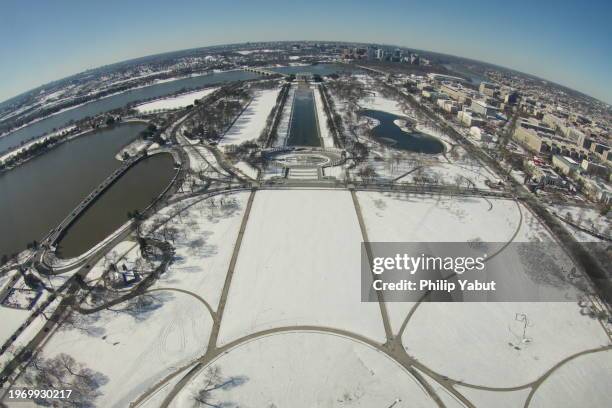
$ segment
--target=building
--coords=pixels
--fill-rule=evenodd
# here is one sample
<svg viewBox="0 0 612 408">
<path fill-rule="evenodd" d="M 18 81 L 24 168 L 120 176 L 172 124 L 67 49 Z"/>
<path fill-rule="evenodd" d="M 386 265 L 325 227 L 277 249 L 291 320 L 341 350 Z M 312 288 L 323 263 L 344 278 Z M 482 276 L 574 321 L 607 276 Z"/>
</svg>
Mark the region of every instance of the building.
<svg viewBox="0 0 612 408">
<path fill-rule="evenodd" d="M 607 205 L 612 204 L 612 190 L 609 185 L 598 179 L 594 179 L 582 178 L 584 182 L 585 192 L 590 199 Z"/>
<path fill-rule="evenodd" d="M 564 185 L 563 180 L 560 176 L 547 166 L 534 166 L 531 165 L 533 181 L 539 184 L 546 185 L 553 185 L 560 186 Z"/>
<path fill-rule="evenodd" d="M 393 58 L 391 58 L 393 62 L 400 62 L 402 59 L 402 50 L 398 49 L 395 49 L 393 52 L 392 57 Z"/>
<path fill-rule="evenodd" d="M 502 98 L 504 102 L 504 104 L 509 105 L 515 105 L 518 101 L 519 96 L 517 92 L 512 90 L 510 90 L 502 95 Z"/>
<path fill-rule="evenodd" d="M 574 160 L 570 157 L 559 155 L 553 155 L 552 160 L 552 164 L 554 168 L 559 169 L 560 172 L 565 175 L 576 172 L 580 167 L 579 163 Z"/>
<path fill-rule="evenodd" d="M 440 90 L 448 95 L 452 99 L 456 101 L 460 104 L 470 105 L 474 96 L 474 91 L 464 87 L 462 85 L 451 82 L 446 81 L 441 84 Z"/>
<path fill-rule="evenodd" d="M 439 107 L 445 111 L 450 113 L 455 114 L 458 112 L 459 108 L 456 102 L 448 99 L 439 98 L 436 102 Z"/>
<path fill-rule="evenodd" d="M 481 100 L 472 100 L 471 104 L 471 108 L 474 112 L 479 114 L 485 117 L 491 116 L 495 116 L 499 110 L 498 108 L 489 104 L 485 101 Z"/>
<path fill-rule="evenodd" d="M 367 59 L 371 61 L 372 60 L 376 59 L 376 55 L 377 49 L 373 47 L 368 47 L 367 50 Z"/>
<path fill-rule="evenodd" d="M 479 92 L 490 97 L 495 97 L 498 92 L 500 88 L 498 85 L 486 82 L 481 82 L 479 86 Z"/>
<path fill-rule="evenodd" d="M 481 117 L 473 112 L 469 109 L 465 109 L 457 112 L 457 117 L 460 122 L 466 127 L 479 126 L 483 125 L 485 122 L 484 118 Z"/>
<path fill-rule="evenodd" d="M 593 162 L 586 159 L 583 159 L 580 166 L 585 174 L 600 176 L 607 180 L 610 174 L 610 169 L 605 165 Z"/>
<path fill-rule="evenodd" d="M 385 54 L 384 50 L 379 48 L 375 50 L 375 58 L 378 60 L 384 60 Z"/>
</svg>

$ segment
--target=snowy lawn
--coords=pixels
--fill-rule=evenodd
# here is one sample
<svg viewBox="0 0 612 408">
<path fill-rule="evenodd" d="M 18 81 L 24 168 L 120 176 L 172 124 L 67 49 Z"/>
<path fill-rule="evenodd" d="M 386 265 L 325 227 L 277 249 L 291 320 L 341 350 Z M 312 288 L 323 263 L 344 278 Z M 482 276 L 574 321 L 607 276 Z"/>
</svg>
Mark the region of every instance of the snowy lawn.
<svg viewBox="0 0 612 408">
<path fill-rule="evenodd" d="M 608 351 L 581 356 L 568 362 L 552 373 L 535 393 L 531 403 L 534 408 L 543 408 L 547 407 L 566 408 L 585 406 L 585 401 L 589 402 L 588 407 L 607 407 L 612 406 L 612 395 L 609 390 L 612 382 L 612 351 Z"/>
<path fill-rule="evenodd" d="M 240 161 L 234 165 L 241 172 L 245 175 L 253 179 L 257 179 L 258 174 L 258 170 L 245 161 Z"/>
<path fill-rule="evenodd" d="M 181 108 L 193 104 L 195 99 L 200 99 L 216 91 L 219 88 L 209 88 L 201 90 L 183 94 L 176 96 L 157 100 L 136 106 L 135 109 L 141 113 L 147 113 L 162 110 L 168 110 Z"/>
<path fill-rule="evenodd" d="M 366 408 L 377 407 L 435 407 L 436 405 L 413 377 L 382 353 L 358 342 L 337 336 L 310 332 L 296 332 L 270 336 L 251 341 L 232 350 L 211 364 L 220 371 L 222 380 L 235 379 L 234 384 L 212 392 L 211 401 L 215 406 L 321 408 L 344 407 Z M 207 369 L 203 369 L 172 403 L 171 407 L 188 407 L 194 404 L 193 396 L 206 385 L 209 376 Z"/>
<path fill-rule="evenodd" d="M 220 344 L 224 344 L 239 337 L 262 330 L 281 326 L 298 325 L 319 325 L 344 329 L 358 333 L 379 341 L 385 340 L 379 308 L 376 303 L 361 303 L 360 298 L 360 243 L 362 239 L 350 194 L 345 191 L 291 190 L 287 191 L 260 191 L 256 194 L 238 258 L 220 331 Z"/>
<path fill-rule="evenodd" d="M 159 292 L 155 295 L 161 300 L 161 306 L 146 312 L 140 312 L 134 315 L 124 312 L 102 311 L 82 318 L 86 322 L 87 330 L 68 327 L 53 336 L 44 348 L 42 353 L 46 357 L 52 357 L 59 353 L 67 353 L 87 367 L 100 372 L 108 378 L 108 382 L 101 387 L 102 396 L 96 400 L 96 406 L 123 408 L 131 401 L 177 368 L 204 354 L 212 325 L 212 319 L 204 306 L 197 300 L 185 294 L 168 292 Z"/>
<path fill-rule="evenodd" d="M 270 113 L 275 106 L 277 97 L 280 89 L 273 89 L 271 90 L 264 90 L 257 93 L 253 100 L 224 136 L 220 142 L 220 146 L 233 145 L 238 145 L 246 141 L 257 139 L 266 126 L 266 121 Z"/>
<path fill-rule="evenodd" d="M 213 309 L 217 308 L 221 292 L 248 197 L 248 193 L 241 193 L 220 195 L 198 202 L 184 211 L 182 217 L 175 217 L 169 225 L 180 231 L 174 243 L 175 249 L 175 260 L 155 284 L 153 288 L 176 288 L 190 291 L 202 297 L 210 304 Z M 162 216 L 168 214 L 170 210 L 175 210 L 184 204 L 180 203 L 162 212 Z M 224 199 L 225 207 L 220 204 Z"/>
<path fill-rule="evenodd" d="M 277 128 L 277 134 L 278 136 L 274 142 L 274 147 L 285 146 L 287 140 L 289 135 L 291 115 L 292 111 L 293 101 L 294 96 L 296 87 L 292 86 L 289 90 L 286 101 L 281 114 L 282 115 Z"/>
<path fill-rule="evenodd" d="M 605 215 L 600 214 L 599 209 L 586 206 L 578 206 L 554 204 L 549 204 L 549 208 L 551 212 L 556 213 L 560 218 L 567 219 L 573 223 L 590 230 L 598 232 L 606 236 L 612 237 L 612 211 Z M 577 240 L 583 242 L 600 242 L 601 239 L 575 228 L 567 223 L 561 221 L 562 225 L 570 232 L 575 235 Z"/>
<path fill-rule="evenodd" d="M 560 360 L 578 351 L 608 344 L 609 340 L 598 322 L 579 314 L 577 302 L 561 303 L 423 303 L 410 320 L 402 339 L 407 351 L 440 374 L 471 383 L 498 386 L 513 386 L 532 381 Z M 486 200 L 479 198 L 428 198 L 421 196 L 360 192 L 358 196 L 363 212 L 370 241 L 419 242 L 447 242 L 480 239 L 486 242 L 508 242 L 516 232 L 515 242 L 547 241 L 551 239 L 546 230 L 527 209 L 509 200 Z M 396 333 L 413 304 L 396 302 L 387 304 L 393 329 Z M 522 343 L 522 324 L 515 319 L 517 313 L 525 313 L 530 323 L 527 333 L 532 342 Z"/>
<path fill-rule="evenodd" d="M 321 138 L 323 141 L 323 147 L 334 147 L 333 135 L 331 131 L 328 126 L 327 115 L 325 111 L 322 98 L 319 89 L 315 88 L 313 91 L 315 98 L 315 102 L 316 112 L 318 119 L 320 134 Z"/>
<path fill-rule="evenodd" d="M 0 326 L 0 344 L 4 344 L 13 334 L 27 319 L 32 312 L 33 311 L 3 306 L 0 305 L 0 319 L 2 323 Z"/>
<path fill-rule="evenodd" d="M 386 112 L 400 116 L 406 116 L 406 114 L 399 103 L 395 100 L 389 99 L 382 96 L 376 92 L 375 95 L 369 96 L 363 99 L 359 102 L 360 106 L 364 109 L 377 110 Z"/>
</svg>

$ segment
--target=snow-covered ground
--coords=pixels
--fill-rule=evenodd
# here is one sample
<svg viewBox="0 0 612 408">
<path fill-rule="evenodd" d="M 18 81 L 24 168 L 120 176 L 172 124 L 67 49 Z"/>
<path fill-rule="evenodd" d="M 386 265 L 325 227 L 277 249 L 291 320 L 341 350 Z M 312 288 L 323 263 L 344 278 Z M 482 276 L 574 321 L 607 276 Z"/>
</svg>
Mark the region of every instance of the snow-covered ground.
<svg viewBox="0 0 612 408">
<path fill-rule="evenodd" d="M 141 113 L 147 113 L 162 110 L 168 110 L 181 108 L 194 103 L 194 100 L 200 99 L 212 93 L 219 88 L 213 88 L 215 87 L 192 92 L 191 92 L 168 98 L 160 99 L 139 105 L 134 108 Z"/>
<path fill-rule="evenodd" d="M 246 162 L 244 161 L 240 161 L 234 165 L 241 172 L 247 176 L 253 179 L 256 179 L 258 174 L 258 170 Z"/>
<path fill-rule="evenodd" d="M 360 299 L 360 243 L 362 239 L 355 211 L 350 194 L 346 191 L 285 190 L 281 191 L 261 191 L 256 194 L 238 258 L 221 327 L 219 339 L 222 344 L 257 331 L 281 326 L 298 325 L 319 325 L 349 330 L 379 341 L 385 338 L 378 304 L 372 303 L 362 303 Z"/>
<path fill-rule="evenodd" d="M 198 300 L 183 293 L 169 292 L 159 292 L 155 295 L 161 300 L 161 306 L 146 313 L 141 312 L 133 316 L 124 312 L 103 311 L 86 316 L 88 331 L 68 327 L 53 336 L 43 349 L 43 356 L 52 357 L 59 353 L 67 353 L 89 368 L 100 372 L 108 378 L 108 382 L 101 387 L 102 396 L 95 401 L 97 406 L 122 408 L 128 406 L 129 402 L 175 369 L 201 355 L 205 349 L 206 342 L 200 339 L 208 339 L 212 325 L 212 319 L 206 309 Z"/>
<path fill-rule="evenodd" d="M 30 310 L 19 309 L 0 305 L 0 318 L 2 322 L 0 326 L 0 345 L 7 341 L 20 326 L 25 323 L 31 312 Z"/>
<path fill-rule="evenodd" d="M 602 215 L 598 209 L 586 205 L 582 206 L 565 205 L 557 204 L 549 204 L 550 211 L 555 213 L 560 217 L 564 219 L 568 219 L 568 213 L 571 222 L 589 230 L 595 231 L 605 236 L 612 237 L 612 211 L 606 215 Z M 576 239 L 582 242 L 597 242 L 601 241 L 599 238 L 577 229 L 565 222 L 561 221 L 565 228 L 575 235 Z"/>
<path fill-rule="evenodd" d="M 275 104 L 280 89 L 275 89 L 259 91 L 255 96 L 253 100 L 223 137 L 219 143 L 221 146 L 232 145 L 237 145 L 247 141 L 257 139 L 265 128 L 267 119 Z"/>
<path fill-rule="evenodd" d="M 194 199 L 176 204 L 163 210 L 145 225 L 145 230 L 150 223 L 161 218 L 166 218 L 181 209 L 181 215 L 173 217 L 169 225 L 177 229 L 178 233 L 174 243 L 176 254 L 175 260 L 169 268 L 151 288 L 158 291 L 153 293 L 160 301 L 159 307 L 133 315 L 123 312 L 103 311 L 86 317 L 88 332 L 69 327 L 54 336 L 44 349 L 44 354 L 49 357 L 61 352 L 66 352 L 88 367 L 100 372 L 109 378 L 109 382 L 102 387 L 103 396 L 96 400 L 96 405 L 108 407 L 123 407 L 174 370 L 204 354 L 212 325 L 212 319 L 206 306 L 198 297 L 202 298 L 216 309 L 242 216 L 247 195 L 242 193 L 217 196 L 213 199 L 199 200 Z M 129 242 L 114 248 L 117 255 L 130 248 Z M 167 288 L 187 291 L 191 293 L 172 291 Z"/>
<path fill-rule="evenodd" d="M 60 129 L 50 133 L 43 137 L 37 138 L 28 142 L 21 146 L 6 153 L 0 155 L 0 162 L 3 162 L 17 154 L 18 154 L 29 148 L 35 144 L 43 142 L 47 140 L 52 137 L 66 133 L 74 129 L 76 126 L 72 125 Z"/>
<path fill-rule="evenodd" d="M 521 385 L 535 380 L 558 362 L 575 353 L 588 349 L 609 345 L 609 339 L 598 322 L 580 314 L 577 305 L 571 302 L 511 303 L 432 303 L 422 303 L 409 322 L 402 338 L 406 350 L 432 369 L 452 378 L 479 385 L 505 387 Z M 530 322 L 526 332 L 529 343 L 522 342 L 523 323 L 516 320 L 516 314 L 525 314 Z"/>
<path fill-rule="evenodd" d="M 612 350 L 581 356 L 574 359 L 562 366 L 548 378 L 534 394 L 531 405 L 536 408 L 544 408 L 553 407 L 557 408 L 590 407 L 610 407 L 612 400 L 610 389 L 612 374 Z"/>
<path fill-rule="evenodd" d="M 316 112 L 318 119 L 320 134 L 321 138 L 323 142 L 323 147 L 334 147 L 333 135 L 331 131 L 328 126 L 327 115 L 325 111 L 322 98 L 318 88 L 313 90 L 315 98 L 315 102 Z"/>
<path fill-rule="evenodd" d="M 407 351 L 436 372 L 465 382 L 491 386 L 516 386 L 532 381 L 562 359 L 582 350 L 608 345 L 610 341 L 598 322 L 580 314 L 576 300 L 562 303 L 502 303 L 422 303 L 409 321 L 402 338 Z M 478 198 L 443 198 L 439 200 L 415 195 L 410 196 L 360 192 L 358 195 L 370 240 L 385 242 L 448 242 L 480 239 L 485 242 L 506 242 L 514 238 L 516 242 L 550 241 L 549 233 L 528 210 L 510 200 L 486 200 Z M 397 332 L 414 303 L 386 303 L 393 330 Z M 526 313 L 529 321 L 527 336 L 532 340 L 528 343 L 522 343 L 522 324 L 516 320 L 516 313 Z"/>
<path fill-rule="evenodd" d="M 362 99 L 360 102 L 360 106 L 364 109 L 378 110 L 383 111 L 400 116 L 406 116 L 405 112 L 401 105 L 395 100 L 390 99 L 383 97 L 377 93 L 373 93 L 375 94 Z"/>
<path fill-rule="evenodd" d="M 497 392 L 471 388 L 467 387 L 457 386 L 457 390 L 460 392 L 477 407 L 513 408 L 517 408 L 524 407 L 525 402 L 530 390 L 530 388 L 513 391 Z M 556 408 L 556 406 L 547 406 L 547 408 Z"/>
<path fill-rule="evenodd" d="M 289 135 L 291 115 L 293 106 L 293 100 L 296 88 L 294 85 L 289 90 L 285 104 L 283 108 L 283 112 L 277 128 L 277 138 L 274 143 L 274 147 L 280 146 L 284 146 L 286 143 Z"/>
<path fill-rule="evenodd" d="M 231 351 L 211 364 L 219 369 L 223 380 L 234 379 L 234 384 L 213 392 L 211 402 L 217 406 L 240 407 L 263 407 L 325 408 L 348 407 L 362 408 L 381 407 L 435 407 L 436 405 L 417 381 L 400 366 L 382 353 L 365 345 L 343 337 L 311 332 L 287 333 L 265 337 L 246 343 Z M 208 383 L 207 370 L 203 369 L 173 402 L 171 407 L 188 407 L 194 404 L 193 396 Z"/>
<path fill-rule="evenodd" d="M 180 208 L 184 208 L 192 204 L 183 211 L 181 216 L 176 216 L 169 225 L 176 228 L 180 232 L 174 243 L 176 253 L 175 260 L 170 266 L 167 272 L 161 276 L 155 287 L 169 287 L 191 291 L 205 299 L 215 310 L 218 303 L 240 225 L 249 193 L 236 193 L 219 195 L 201 201 L 193 200 L 179 203 L 162 211 L 159 217 L 166 217 Z"/>
<path fill-rule="evenodd" d="M 123 148 L 116 154 L 115 159 L 122 161 L 125 153 L 126 153 L 131 157 L 135 156 L 141 152 L 147 149 L 152 145 L 151 141 L 141 139 L 137 139 L 132 142 Z"/>
</svg>

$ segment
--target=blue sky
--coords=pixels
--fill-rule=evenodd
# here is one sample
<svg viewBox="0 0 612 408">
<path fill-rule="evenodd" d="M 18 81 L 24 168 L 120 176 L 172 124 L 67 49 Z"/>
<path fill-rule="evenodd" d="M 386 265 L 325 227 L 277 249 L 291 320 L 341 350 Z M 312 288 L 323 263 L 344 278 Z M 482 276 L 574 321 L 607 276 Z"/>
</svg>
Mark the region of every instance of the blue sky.
<svg viewBox="0 0 612 408">
<path fill-rule="evenodd" d="M 333 1 L 311 0 L 299 4 L 289 1 L 188 0 L 70 1 L 66 0 L 28 1 L 0 0 L 0 101 L 45 83 L 97 66 L 161 52 L 225 43 L 273 40 L 333 40 L 386 43 L 446 53 L 494 63 L 549 79 L 612 103 L 612 23 L 612 2 L 604 0 L 578 1 L 519 0 L 509 1 L 398 1 L 392 0 L 366 1 Z"/>
</svg>

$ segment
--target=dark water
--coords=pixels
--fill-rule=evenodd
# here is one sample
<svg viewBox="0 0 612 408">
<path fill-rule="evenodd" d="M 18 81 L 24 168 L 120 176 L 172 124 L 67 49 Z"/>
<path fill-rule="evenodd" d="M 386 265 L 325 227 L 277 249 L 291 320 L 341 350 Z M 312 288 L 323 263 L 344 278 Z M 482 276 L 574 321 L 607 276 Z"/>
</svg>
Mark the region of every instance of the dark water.
<svg viewBox="0 0 612 408">
<path fill-rule="evenodd" d="M 374 136 L 382 142 L 400 150 L 406 150 L 420 153 L 435 154 L 442 153 L 444 150 L 444 144 L 436 138 L 419 132 L 413 132 L 409 133 L 404 131 L 394 123 L 395 120 L 403 118 L 401 117 L 384 111 L 370 110 L 361 110 L 358 115 L 366 116 L 378 120 L 379 124 L 373 130 Z"/>
<path fill-rule="evenodd" d="M 322 75 L 320 76 L 329 75 L 335 73 L 340 74 L 346 72 L 355 72 L 355 70 L 348 66 L 337 64 L 317 64 L 315 65 L 300 66 L 296 66 L 280 67 L 270 68 L 270 70 L 290 75 L 291 74 L 296 74 L 305 72 L 315 74 Z"/>
<path fill-rule="evenodd" d="M 105 98 L 56 114 L 25 127 L 0 138 L 0 152 L 19 146 L 22 141 L 26 141 L 62 127 L 72 120 L 77 120 L 122 107 L 129 103 L 144 99 L 161 97 L 184 89 L 201 87 L 220 83 L 257 78 L 258 74 L 242 71 L 231 71 L 222 73 L 199 76 L 161 83 L 125 92 Z"/>
<path fill-rule="evenodd" d="M 313 90 L 306 88 L 298 88 L 295 93 L 293 104 L 289 137 L 287 141 L 287 145 L 292 146 L 320 146 L 321 143 L 316 115 Z"/>
<path fill-rule="evenodd" d="M 464 67 L 451 64 L 444 64 L 443 66 L 453 72 L 464 76 L 468 78 L 470 83 L 474 84 L 477 88 L 481 82 L 485 82 L 489 81 L 483 76 Z"/>
<path fill-rule="evenodd" d="M 152 156 L 139 162 L 117 181 L 96 201 L 87 209 L 85 213 L 70 226 L 58 244 L 58 255 L 63 258 L 69 258 L 81 255 L 101 241 L 122 225 L 128 218 L 127 213 L 136 210 L 143 210 L 166 188 L 176 173 L 174 166 L 174 160 L 170 154 L 161 154 Z"/>
<path fill-rule="evenodd" d="M 122 164 L 113 157 L 121 148 L 136 138 L 146 126 L 142 124 L 126 124 L 86 135 L 65 143 L 50 151 L 0 176 L 0 255 L 16 253 L 25 249 L 28 242 L 39 240 L 62 220 L 87 195 L 113 171 Z M 137 189 L 132 194 L 140 194 Z"/>
</svg>

